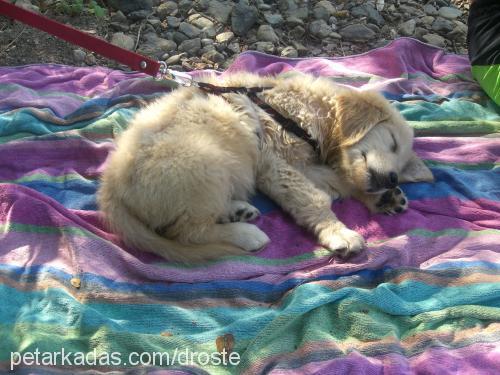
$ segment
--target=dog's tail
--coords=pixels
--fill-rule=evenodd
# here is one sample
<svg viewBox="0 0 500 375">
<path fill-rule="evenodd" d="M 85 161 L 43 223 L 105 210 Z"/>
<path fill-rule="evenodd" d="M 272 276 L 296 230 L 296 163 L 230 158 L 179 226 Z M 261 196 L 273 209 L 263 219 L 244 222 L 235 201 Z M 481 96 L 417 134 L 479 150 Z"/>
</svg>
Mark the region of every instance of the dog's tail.
<svg viewBox="0 0 500 375">
<path fill-rule="evenodd" d="M 121 202 L 114 199 L 103 201 L 101 208 L 106 214 L 107 221 L 113 231 L 121 236 L 122 240 L 128 245 L 135 247 L 141 250 L 153 253 L 165 258 L 169 261 L 187 263 L 193 263 L 210 260 L 230 255 L 243 255 L 248 253 L 236 246 L 227 243 L 197 244 L 188 245 L 179 243 L 161 236 L 157 234 L 130 212 L 126 206 Z"/>
</svg>

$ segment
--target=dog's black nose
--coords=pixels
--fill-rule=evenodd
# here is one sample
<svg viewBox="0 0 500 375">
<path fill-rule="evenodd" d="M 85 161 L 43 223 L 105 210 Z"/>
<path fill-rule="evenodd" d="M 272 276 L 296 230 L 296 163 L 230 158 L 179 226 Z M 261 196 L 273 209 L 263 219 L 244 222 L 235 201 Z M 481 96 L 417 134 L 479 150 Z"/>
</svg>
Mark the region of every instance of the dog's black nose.
<svg viewBox="0 0 500 375">
<path fill-rule="evenodd" d="M 398 184 L 398 175 L 394 172 L 390 172 L 389 175 L 389 186 L 385 186 L 390 189 L 395 188 Z"/>
</svg>

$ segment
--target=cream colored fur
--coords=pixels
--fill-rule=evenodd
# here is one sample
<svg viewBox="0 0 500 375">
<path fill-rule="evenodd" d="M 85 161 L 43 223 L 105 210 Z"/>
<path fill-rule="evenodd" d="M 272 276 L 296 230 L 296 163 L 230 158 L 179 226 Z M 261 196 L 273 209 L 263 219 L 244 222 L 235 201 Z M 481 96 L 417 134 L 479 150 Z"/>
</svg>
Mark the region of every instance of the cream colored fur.
<svg viewBox="0 0 500 375">
<path fill-rule="evenodd" d="M 363 238 L 340 222 L 330 209 L 333 198 L 353 196 L 365 203 L 372 211 L 377 211 L 378 201 L 387 189 L 370 192 L 370 170 L 384 175 L 394 170 L 401 180 L 431 180 L 433 176 L 411 150 L 413 133 L 406 123 L 382 96 L 374 92 L 364 92 L 337 85 L 327 79 L 295 74 L 272 77 L 259 77 L 248 73 L 204 78 L 220 86 L 273 87 L 262 94 L 263 100 L 308 131 L 320 144 L 319 155 L 304 141 L 285 131 L 245 96 L 240 94 L 208 95 L 195 88 L 181 88 L 139 111 L 128 128 L 121 136 L 104 172 L 98 198 L 100 206 L 113 230 L 122 236 L 126 243 L 175 261 L 191 262 L 260 250 L 269 242 L 268 236 L 254 225 L 244 222 L 257 216 L 259 211 L 246 202 L 257 188 L 275 201 L 301 225 L 315 234 L 320 244 L 343 255 L 355 253 L 365 247 Z M 394 150 L 394 140 L 399 146 Z"/>
</svg>

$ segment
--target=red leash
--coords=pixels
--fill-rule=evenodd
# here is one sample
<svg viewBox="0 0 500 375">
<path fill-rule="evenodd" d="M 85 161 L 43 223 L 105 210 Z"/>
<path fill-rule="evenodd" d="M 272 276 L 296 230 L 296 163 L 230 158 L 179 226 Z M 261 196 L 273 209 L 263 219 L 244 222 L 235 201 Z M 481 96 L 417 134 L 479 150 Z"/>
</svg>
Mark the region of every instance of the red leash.
<svg viewBox="0 0 500 375">
<path fill-rule="evenodd" d="M 77 29 L 50 19 L 46 17 L 14 5 L 4 0 L 0 0 L 0 14 L 4 15 L 46 32 L 66 41 L 128 66 L 133 70 L 140 71 L 150 75 L 156 77 L 161 68 L 166 66 L 162 63 L 141 55 L 114 45 L 100 38 L 92 36 Z"/>
</svg>

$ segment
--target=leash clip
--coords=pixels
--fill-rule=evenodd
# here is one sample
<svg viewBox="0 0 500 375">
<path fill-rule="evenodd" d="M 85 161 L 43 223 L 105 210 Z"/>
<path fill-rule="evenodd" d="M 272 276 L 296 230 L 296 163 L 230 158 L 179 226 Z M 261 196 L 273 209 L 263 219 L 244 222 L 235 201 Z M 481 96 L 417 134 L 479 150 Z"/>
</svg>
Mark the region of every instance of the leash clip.
<svg viewBox="0 0 500 375">
<path fill-rule="evenodd" d="M 189 87 L 194 85 L 194 81 L 191 75 L 187 74 L 188 73 L 174 71 L 168 68 L 166 63 L 164 61 L 160 61 L 159 75 L 159 79 L 166 79 L 174 81 L 180 85 L 185 87 Z"/>
</svg>

